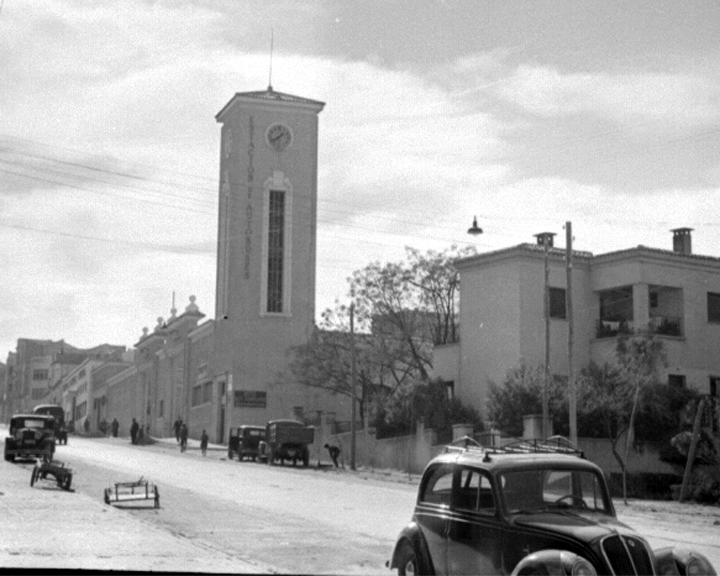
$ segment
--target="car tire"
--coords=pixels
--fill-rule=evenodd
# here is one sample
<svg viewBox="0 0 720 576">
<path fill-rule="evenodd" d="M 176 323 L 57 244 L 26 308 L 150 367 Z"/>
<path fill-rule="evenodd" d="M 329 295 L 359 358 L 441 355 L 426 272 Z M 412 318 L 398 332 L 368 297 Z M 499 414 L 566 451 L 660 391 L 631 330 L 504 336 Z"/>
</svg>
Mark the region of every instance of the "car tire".
<svg viewBox="0 0 720 576">
<path fill-rule="evenodd" d="M 4 457 L 6 461 L 10 462 L 14 462 L 15 456 L 12 454 L 5 453 Z"/>
<path fill-rule="evenodd" d="M 405 542 L 402 547 L 398 555 L 397 570 L 399 576 L 415 576 L 423 573 L 419 565 L 418 557 L 413 547 L 409 542 Z"/>
</svg>

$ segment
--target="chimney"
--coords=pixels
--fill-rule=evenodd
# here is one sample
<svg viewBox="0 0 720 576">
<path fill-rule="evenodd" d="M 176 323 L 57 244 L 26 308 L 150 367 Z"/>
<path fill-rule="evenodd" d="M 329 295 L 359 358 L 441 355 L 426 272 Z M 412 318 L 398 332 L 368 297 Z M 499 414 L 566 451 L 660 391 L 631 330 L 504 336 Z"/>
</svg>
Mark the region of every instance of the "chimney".
<svg viewBox="0 0 720 576">
<path fill-rule="evenodd" d="M 692 228 L 678 228 L 672 230 L 673 234 L 673 251 L 681 254 L 685 254 L 689 255 L 692 254 L 691 235 Z"/>
<path fill-rule="evenodd" d="M 555 235 L 555 233 L 548 232 L 539 233 L 534 235 L 537 240 L 537 244 L 540 246 L 544 246 L 546 241 L 548 247 L 551 248 L 553 247 L 553 238 Z"/>
</svg>

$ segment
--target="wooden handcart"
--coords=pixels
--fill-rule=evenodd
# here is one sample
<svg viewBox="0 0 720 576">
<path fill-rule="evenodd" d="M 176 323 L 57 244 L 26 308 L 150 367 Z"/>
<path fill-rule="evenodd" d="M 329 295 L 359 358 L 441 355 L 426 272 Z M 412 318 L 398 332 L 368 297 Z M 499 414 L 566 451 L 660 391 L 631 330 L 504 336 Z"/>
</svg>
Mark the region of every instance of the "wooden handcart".
<svg viewBox="0 0 720 576">
<path fill-rule="evenodd" d="M 32 471 L 30 483 L 31 488 L 39 480 L 47 480 L 49 475 L 53 477 L 59 488 L 66 490 L 70 490 L 72 482 L 73 471 L 62 462 L 56 460 L 44 461 L 38 460 L 35 465 Z"/>
<path fill-rule="evenodd" d="M 107 505 L 147 500 L 152 500 L 154 504 L 154 508 L 160 508 L 160 500 L 158 487 L 153 483 L 141 477 L 138 481 L 130 482 L 120 482 L 116 483 L 104 489 L 104 501 Z"/>
</svg>

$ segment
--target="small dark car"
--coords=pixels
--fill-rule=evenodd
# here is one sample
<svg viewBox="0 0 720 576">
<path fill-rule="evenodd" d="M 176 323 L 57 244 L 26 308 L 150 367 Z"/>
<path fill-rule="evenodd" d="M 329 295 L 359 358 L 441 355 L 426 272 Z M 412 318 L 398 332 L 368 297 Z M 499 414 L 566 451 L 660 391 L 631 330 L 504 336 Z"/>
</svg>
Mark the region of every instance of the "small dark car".
<svg viewBox="0 0 720 576">
<path fill-rule="evenodd" d="M 256 461 L 259 453 L 259 445 L 261 441 L 265 439 L 265 426 L 259 426 L 245 425 L 239 427 L 230 429 L 228 444 L 228 459 L 232 459 L 236 455 L 240 461 L 249 458 Z"/>
<path fill-rule="evenodd" d="M 55 441 L 54 434 L 55 420 L 51 415 L 19 414 L 14 416 L 10 419 L 9 436 L 5 438 L 4 457 L 6 461 L 12 462 L 17 458 L 29 459 L 34 458 L 40 458 L 47 461 L 51 460 L 55 450 Z"/>
<path fill-rule="evenodd" d="M 525 443 L 500 450 L 467 445 L 452 445 L 427 465 L 422 478 L 412 522 L 401 531 L 388 565 L 400 574 L 518 574 L 594 575 L 599 574 L 716 574 L 710 562 L 700 553 L 673 547 L 652 550 L 646 540 L 617 519 L 604 476 L 600 468 L 587 460 L 567 443 L 556 440 L 554 445 Z"/>
<path fill-rule="evenodd" d="M 65 422 L 65 414 L 63 409 L 61 406 L 52 404 L 44 404 L 33 407 L 33 414 L 39 414 L 50 415 L 55 418 L 55 436 L 57 444 L 62 444 L 67 445 L 67 439 L 68 431 Z"/>
<path fill-rule="evenodd" d="M 265 460 L 270 466 L 278 461 L 283 465 L 285 460 L 292 461 L 295 466 L 299 460 L 307 467 L 309 461 L 309 446 L 314 442 L 314 428 L 307 427 L 299 421 L 279 419 L 267 422 L 265 440 L 261 441 L 259 448 L 259 459 Z"/>
</svg>

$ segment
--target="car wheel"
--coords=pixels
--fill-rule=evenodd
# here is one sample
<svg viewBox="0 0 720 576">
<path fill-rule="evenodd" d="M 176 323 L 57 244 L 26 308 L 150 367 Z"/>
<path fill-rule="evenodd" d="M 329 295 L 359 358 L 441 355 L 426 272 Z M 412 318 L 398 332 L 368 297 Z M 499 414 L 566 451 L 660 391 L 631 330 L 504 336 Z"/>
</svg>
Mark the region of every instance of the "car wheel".
<svg viewBox="0 0 720 576">
<path fill-rule="evenodd" d="M 414 549 L 407 541 L 403 546 L 398 557 L 398 576 L 414 576 L 421 573 L 418 563 L 418 559 Z"/>
<path fill-rule="evenodd" d="M 14 455 L 12 454 L 5 453 L 4 457 L 6 461 L 10 462 L 14 462 Z"/>
</svg>

